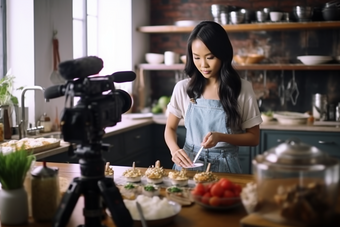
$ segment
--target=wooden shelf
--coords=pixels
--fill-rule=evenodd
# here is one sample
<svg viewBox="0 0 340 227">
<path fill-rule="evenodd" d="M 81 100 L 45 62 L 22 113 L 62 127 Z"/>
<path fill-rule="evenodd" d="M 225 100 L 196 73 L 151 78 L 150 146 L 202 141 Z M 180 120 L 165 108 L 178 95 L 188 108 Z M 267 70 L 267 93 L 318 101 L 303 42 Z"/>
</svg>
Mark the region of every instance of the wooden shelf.
<svg viewBox="0 0 340 227">
<path fill-rule="evenodd" d="M 255 64 L 243 65 L 233 64 L 233 67 L 237 70 L 340 70 L 340 64 L 326 64 L 315 65 L 293 64 Z M 166 64 L 140 64 L 136 67 L 141 70 L 150 70 L 148 71 L 157 70 L 167 71 L 172 70 L 183 70 L 184 68 L 184 64 L 164 65 Z"/>
<path fill-rule="evenodd" d="M 229 32 L 257 31 L 261 31 L 265 30 L 270 31 L 281 30 L 279 31 L 286 30 L 299 30 L 322 29 L 326 29 L 335 28 L 340 29 L 340 21 L 325 21 L 323 22 L 281 22 L 273 23 L 275 22 L 259 23 L 246 24 L 228 25 L 223 25 L 224 29 Z M 157 26 L 142 26 L 137 28 L 137 31 L 144 33 L 189 33 L 193 30 L 194 26 L 183 27 L 179 26 L 169 25 L 159 25 Z"/>
</svg>

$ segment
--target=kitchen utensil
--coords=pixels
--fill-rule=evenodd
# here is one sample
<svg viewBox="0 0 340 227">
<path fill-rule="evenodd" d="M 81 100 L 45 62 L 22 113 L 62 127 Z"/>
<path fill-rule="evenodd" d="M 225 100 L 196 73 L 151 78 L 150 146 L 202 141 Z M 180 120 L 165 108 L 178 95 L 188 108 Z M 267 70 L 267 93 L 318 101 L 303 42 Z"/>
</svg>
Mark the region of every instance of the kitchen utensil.
<svg viewBox="0 0 340 227">
<path fill-rule="evenodd" d="M 293 70 L 292 73 L 292 79 L 288 82 L 287 89 L 288 93 L 289 91 L 289 96 L 291 100 L 293 105 L 296 105 L 298 96 L 299 96 L 299 91 L 298 86 L 295 80 L 295 70 Z"/>
<path fill-rule="evenodd" d="M 268 220 L 289 226 L 304 225 L 327 226 L 326 223 L 330 221 L 335 213 L 339 187 L 339 170 L 340 164 L 339 160 L 330 156 L 317 148 L 304 143 L 297 139 L 292 138 L 255 157 L 252 162 L 253 166 L 255 182 L 257 186 L 257 193 L 258 205 L 255 211 L 257 214 Z"/>
<path fill-rule="evenodd" d="M 307 6 L 296 6 L 293 8 L 293 12 L 296 18 L 299 22 L 306 22 L 311 20 L 313 13 L 313 7 Z"/>
<path fill-rule="evenodd" d="M 340 20 L 340 7 L 327 7 L 323 9 L 322 10 L 322 14 L 325 21 L 336 21 Z"/>
<path fill-rule="evenodd" d="M 196 155 L 193 161 L 194 164 L 197 160 L 204 147 L 202 146 Z"/>
<path fill-rule="evenodd" d="M 313 109 L 312 110 L 313 116 L 315 119 L 319 119 L 326 120 L 327 113 L 327 109 L 328 99 L 327 95 L 317 93 L 312 96 L 312 105 Z"/>
<path fill-rule="evenodd" d="M 245 14 L 240 11 L 233 11 L 229 13 L 230 17 L 230 20 L 231 24 L 240 24 L 244 22 Z"/>
<path fill-rule="evenodd" d="M 142 225 L 143 227 L 147 227 L 148 226 L 145 219 L 141 205 L 140 206 L 139 202 L 136 201 L 136 204 L 138 212 L 140 216 Z"/>
<path fill-rule="evenodd" d="M 282 69 L 281 74 L 281 82 L 278 88 L 278 94 L 280 98 L 281 107 L 282 106 L 283 106 L 285 102 L 285 93 L 284 78 L 284 72 Z"/>
<path fill-rule="evenodd" d="M 275 12 L 273 11 L 269 13 L 270 19 L 272 22 L 277 22 L 281 21 L 281 20 L 283 13 L 281 12 Z"/>
<path fill-rule="evenodd" d="M 53 43 L 53 71 L 50 76 L 50 79 L 53 84 L 57 85 L 65 83 L 65 79 L 61 76 L 58 70 L 58 66 L 60 62 L 59 47 L 59 43 L 57 38 L 56 37 L 57 31 L 54 31 L 53 36 L 52 45 Z"/>
<path fill-rule="evenodd" d="M 268 13 L 267 13 L 262 10 L 258 10 L 257 12 L 256 10 L 256 16 L 257 22 L 264 22 L 266 21 L 268 17 Z"/>
</svg>

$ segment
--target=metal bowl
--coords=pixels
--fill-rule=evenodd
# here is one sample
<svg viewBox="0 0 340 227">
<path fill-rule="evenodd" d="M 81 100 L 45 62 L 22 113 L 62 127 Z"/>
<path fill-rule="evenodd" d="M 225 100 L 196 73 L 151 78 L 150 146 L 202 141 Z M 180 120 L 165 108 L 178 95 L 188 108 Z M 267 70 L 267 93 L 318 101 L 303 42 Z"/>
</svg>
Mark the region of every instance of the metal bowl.
<svg viewBox="0 0 340 227">
<path fill-rule="evenodd" d="M 297 20 L 301 22 L 310 21 L 312 17 L 314 9 L 312 8 L 314 7 L 304 6 L 296 6 L 293 8 L 293 12 Z"/>
<path fill-rule="evenodd" d="M 243 23 L 245 16 L 245 14 L 240 11 L 233 11 L 231 12 L 230 13 L 230 22 L 233 24 L 239 24 Z"/>
</svg>

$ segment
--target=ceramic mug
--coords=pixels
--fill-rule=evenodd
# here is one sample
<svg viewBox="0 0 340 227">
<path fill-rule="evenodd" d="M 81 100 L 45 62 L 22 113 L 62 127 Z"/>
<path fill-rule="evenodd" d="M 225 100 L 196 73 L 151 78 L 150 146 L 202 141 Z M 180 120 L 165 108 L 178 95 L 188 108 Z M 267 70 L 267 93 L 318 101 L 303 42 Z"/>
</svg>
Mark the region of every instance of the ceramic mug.
<svg viewBox="0 0 340 227">
<path fill-rule="evenodd" d="M 164 64 L 167 65 L 172 65 L 174 64 L 179 63 L 179 54 L 176 53 L 171 51 L 166 51 L 164 54 Z"/>
</svg>

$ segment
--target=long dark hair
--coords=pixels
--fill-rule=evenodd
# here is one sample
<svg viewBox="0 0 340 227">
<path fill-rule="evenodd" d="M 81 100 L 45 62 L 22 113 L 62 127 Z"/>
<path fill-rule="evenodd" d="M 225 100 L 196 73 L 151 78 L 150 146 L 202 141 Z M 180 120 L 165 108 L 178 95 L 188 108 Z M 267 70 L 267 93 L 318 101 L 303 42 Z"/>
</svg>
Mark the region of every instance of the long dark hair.
<svg viewBox="0 0 340 227">
<path fill-rule="evenodd" d="M 187 88 L 187 93 L 189 97 L 195 99 L 201 96 L 206 82 L 206 77 L 205 79 L 193 63 L 192 42 L 197 39 L 202 41 L 215 57 L 222 61 L 218 79 L 219 85 L 219 95 L 220 101 L 227 116 L 227 126 L 238 130 L 241 126 L 241 119 L 238 104 L 238 99 L 241 89 L 241 80 L 238 74 L 232 66 L 231 64 L 233 56 L 233 49 L 227 33 L 222 26 L 215 22 L 211 21 L 203 21 L 197 25 L 192 32 L 189 37 L 187 45 L 187 59 L 185 67 L 185 72 L 191 79 Z"/>
</svg>

